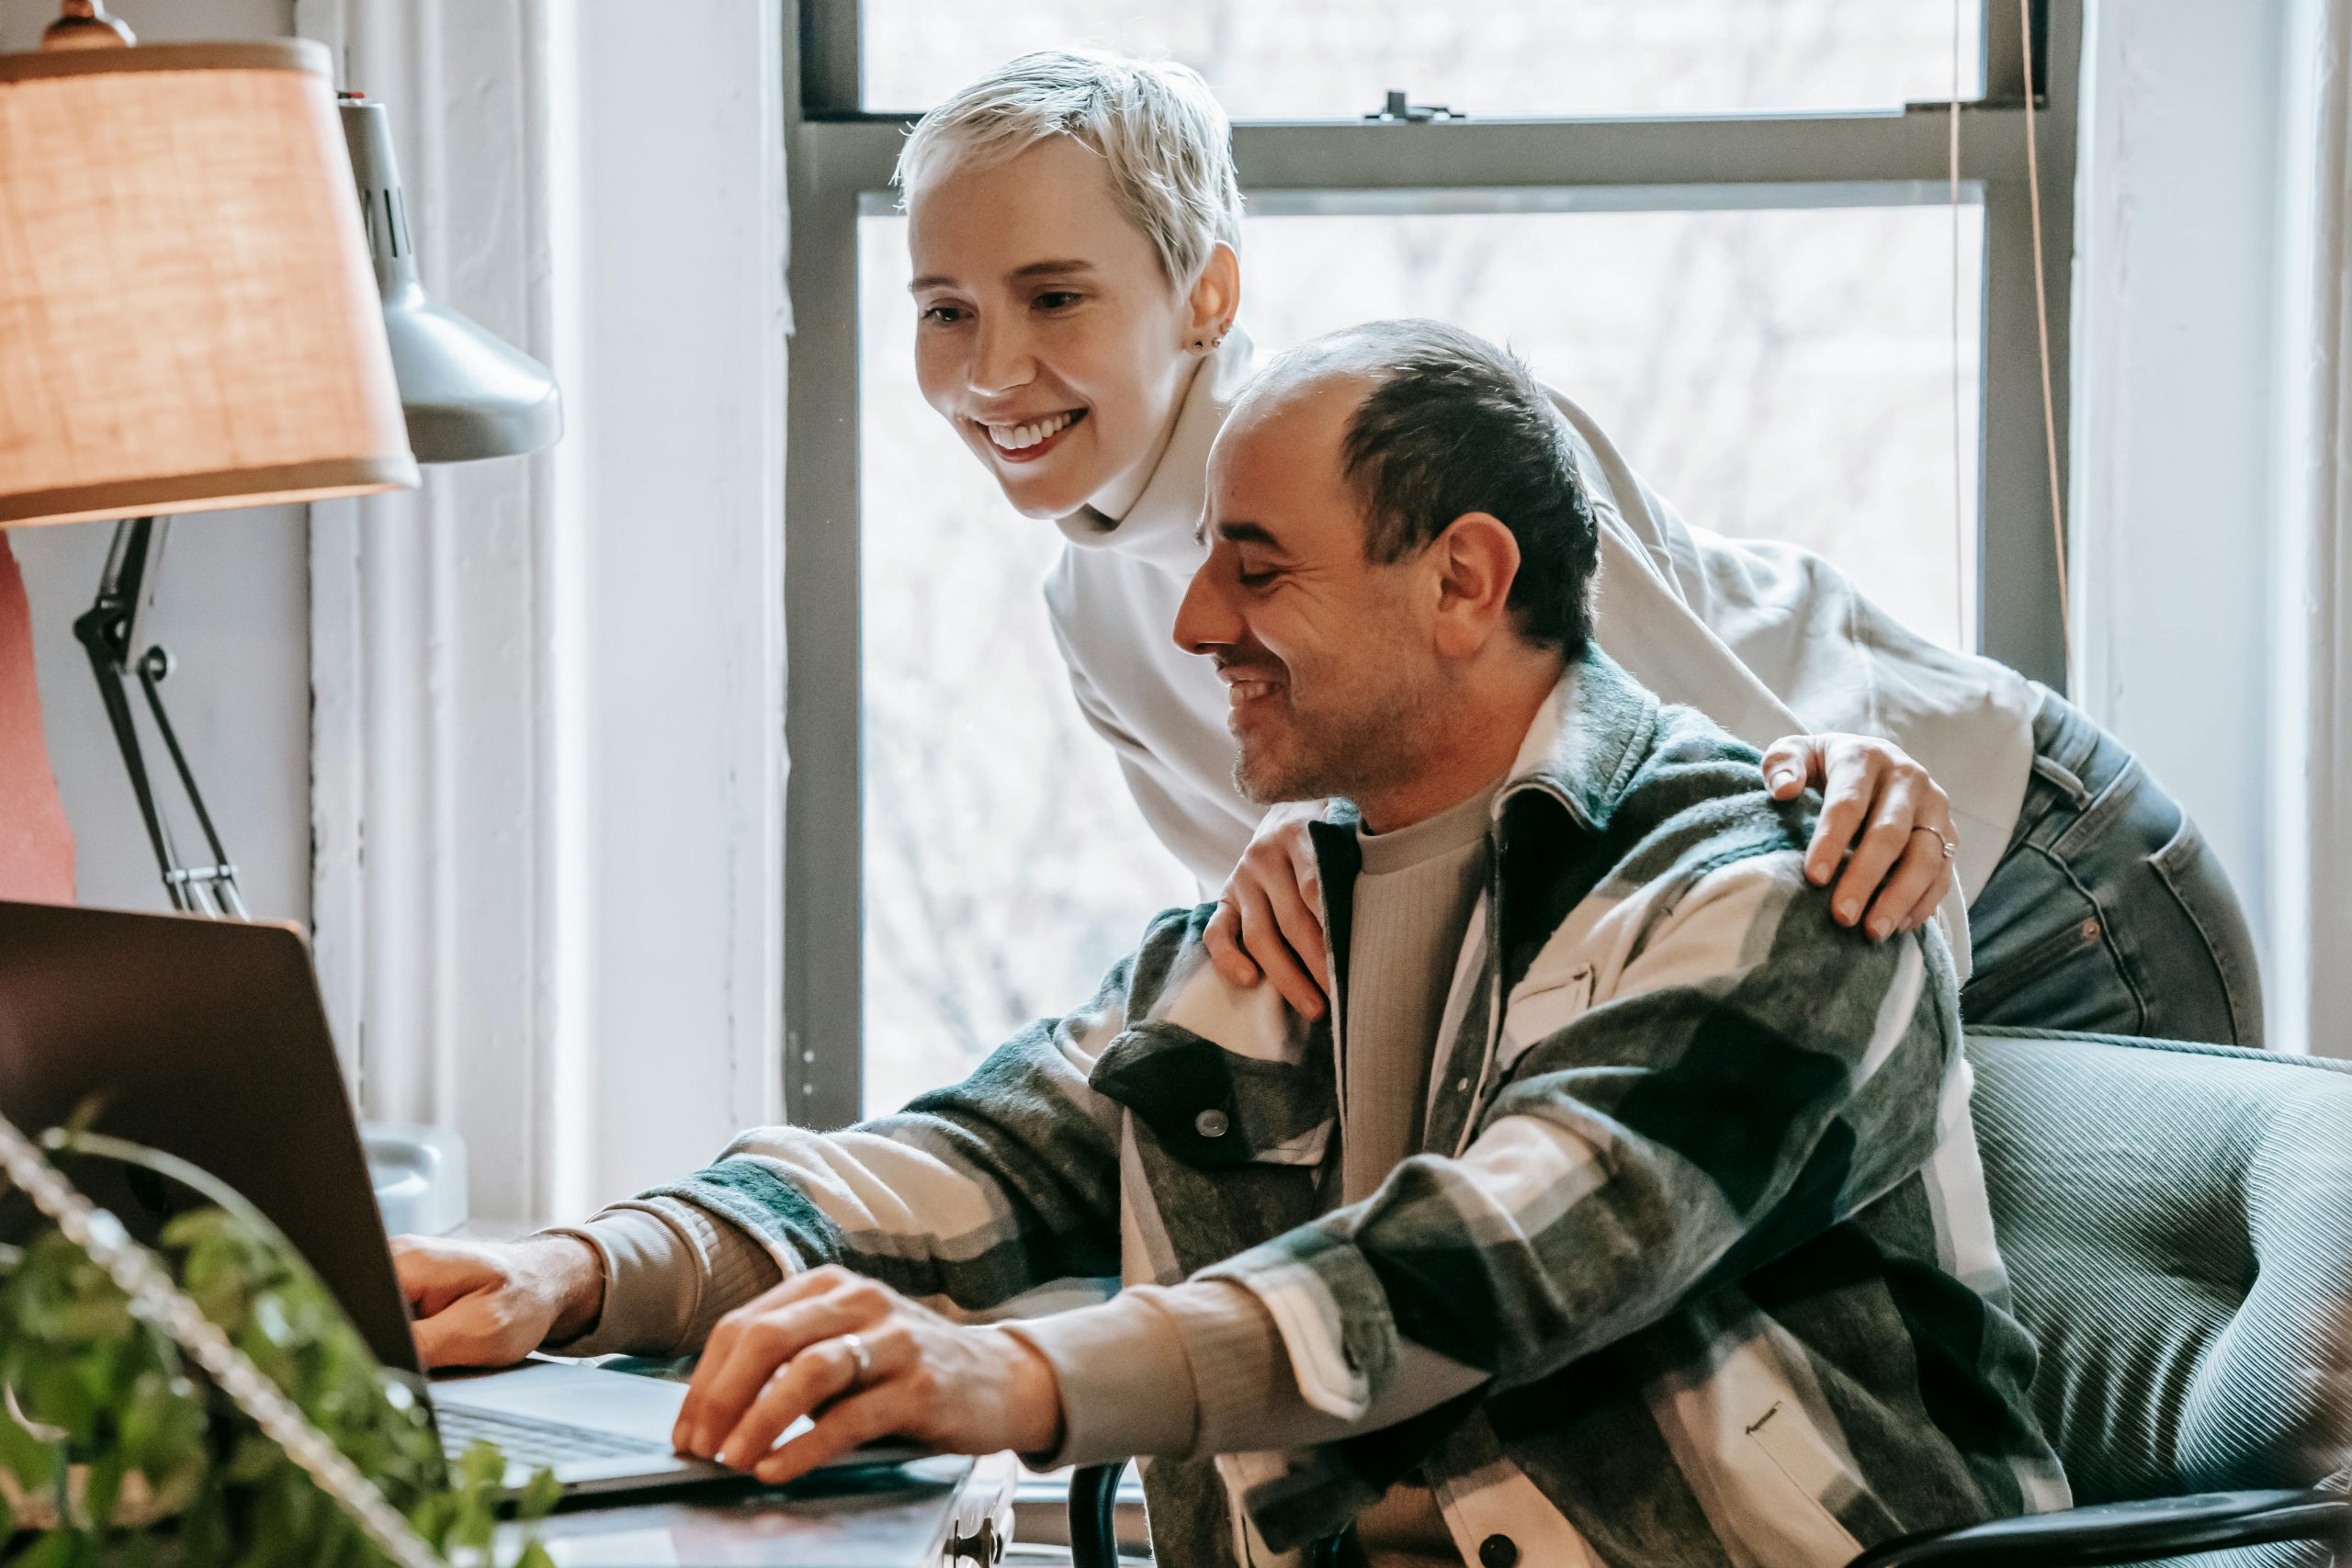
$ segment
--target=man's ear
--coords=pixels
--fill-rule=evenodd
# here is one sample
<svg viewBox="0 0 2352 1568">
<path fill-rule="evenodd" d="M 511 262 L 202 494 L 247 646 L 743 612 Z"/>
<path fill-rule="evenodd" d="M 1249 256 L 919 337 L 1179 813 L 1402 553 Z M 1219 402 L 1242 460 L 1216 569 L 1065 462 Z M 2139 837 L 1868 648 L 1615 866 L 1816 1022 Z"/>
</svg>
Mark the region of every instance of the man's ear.
<svg viewBox="0 0 2352 1568">
<path fill-rule="evenodd" d="M 1232 246 L 1221 241 L 1214 244 L 1191 291 L 1188 301 L 1187 343 L 1216 340 L 1231 330 L 1240 305 L 1241 281 L 1238 257 Z"/>
<path fill-rule="evenodd" d="M 1481 650 L 1508 620 L 1508 599 L 1521 560 L 1517 540 L 1508 526 L 1490 513 L 1467 513 L 1454 520 L 1430 545 L 1429 559 L 1436 573 L 1439 594 L 1435 628 L 1437 652 L 1447 658 L 1467 658 Z"/>
</svg>

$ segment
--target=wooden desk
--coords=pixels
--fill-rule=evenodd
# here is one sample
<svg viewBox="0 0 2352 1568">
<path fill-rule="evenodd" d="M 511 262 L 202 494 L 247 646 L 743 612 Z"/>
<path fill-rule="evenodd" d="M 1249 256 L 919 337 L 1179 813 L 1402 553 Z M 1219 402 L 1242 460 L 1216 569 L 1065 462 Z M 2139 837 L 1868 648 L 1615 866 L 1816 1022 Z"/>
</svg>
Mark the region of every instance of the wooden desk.
<svg viewBox="0 0 2352 1568">
<path fill-rule="evenodd" d="M 561 1568 L 989 1568 L 1001 1558 L 1010 1525 L 1015 1466 L 1009 1455 L 982 1460 L 942 1458 L 829 1483 L 725 1494 L 703 1501 L 677 1494 L 662 1500 L 563 1511 L 531 1527 Z M 499 1555 L 510 1552 L 519 1527 L 508 1527 Z"/>
</svg>

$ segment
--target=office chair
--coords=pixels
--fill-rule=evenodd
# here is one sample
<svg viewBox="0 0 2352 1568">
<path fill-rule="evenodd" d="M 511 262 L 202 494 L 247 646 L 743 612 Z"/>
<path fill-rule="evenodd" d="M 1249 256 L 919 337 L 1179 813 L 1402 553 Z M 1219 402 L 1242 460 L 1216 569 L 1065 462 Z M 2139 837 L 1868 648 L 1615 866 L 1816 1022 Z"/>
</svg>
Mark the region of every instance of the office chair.
<svg viewBox="0 0 2352 1568">
<path fill-rule="evenodd" d="M 2074 1487 L 2074 1509 L 1909 1537 L 1864 1552 L 1850 1568 L 2079 1568 L 2196 1559 L 2198 1568 L 2352 1568 L 2352 1065 L 2233 1048 L 2094 1035 L 1982 1029 L 1968 1038 L 1977 1073 L 1974 1112 L 1993 1212 L 2018 1314 L 2041 1348 L 2034 1403 Z M 1112 1513 L 1122 1466 L 1098 1466 L 1073 1476 L 1069 1502 L 1073 1568 L 1111 1568 L 1117 1562 Z"/>
</svg>

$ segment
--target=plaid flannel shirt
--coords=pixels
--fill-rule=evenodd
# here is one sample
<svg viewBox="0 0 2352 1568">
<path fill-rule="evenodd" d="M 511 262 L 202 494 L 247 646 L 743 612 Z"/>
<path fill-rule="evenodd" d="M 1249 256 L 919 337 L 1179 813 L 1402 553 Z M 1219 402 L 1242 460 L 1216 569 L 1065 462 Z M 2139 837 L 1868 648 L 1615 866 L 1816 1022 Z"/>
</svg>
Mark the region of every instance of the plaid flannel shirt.
<svg viewBox="0 0 2352 1568">
<path fill-rule="evenodd" d="M 1361 1427 L 1307 1451 L 1154 1460 L 1146 1468 L 1155 1547 L 1165 1563 L 1287 1562 L 1409 1474 L 1429 1483 L 1467 1562 L 1827 1568 L 1891 1536 L 2065 1505 L 2065 1486 L 2029 1405 L 2032 1345 L 2009 1314 L 1973 1138 L 1951 961 L 1935 929 L 1877 944 L 1837 924 L 1801 865 L 1813 807 L 1768 798 L 1754 752 L 1690 709 L 1663 706 L 1596 649 L 1566 672 L 1498 799 L 1490 874 L 1451 982 L 1421 1149 L 1363 1202 L 1333 1208 L 1344 1039 L 1284 1010 L 1272 987 L 1233 990 L 1204 959 L 1205 908 L 1163 914 L 1085 1008 L 1025 1029 L 964 1081 L 888 1116 L 829 1135 L 783 1126 L 749 1133 L 713 1168 L 663 1190 L 732 1220 L 799 1268 L 834 1260 L 967 1317 L 1036 1314 L 1127 1282 L 1221 1277 L 1250 1290 L 1272 1315 L 1306 1402 Z M 1329 933 L 1345 939 L 1356 841 L 1346 821 L 1316 824 Z M 1469 1391 L 1392 1421 L 1382 1400 L 1435 1365 Z"/>
</svg>

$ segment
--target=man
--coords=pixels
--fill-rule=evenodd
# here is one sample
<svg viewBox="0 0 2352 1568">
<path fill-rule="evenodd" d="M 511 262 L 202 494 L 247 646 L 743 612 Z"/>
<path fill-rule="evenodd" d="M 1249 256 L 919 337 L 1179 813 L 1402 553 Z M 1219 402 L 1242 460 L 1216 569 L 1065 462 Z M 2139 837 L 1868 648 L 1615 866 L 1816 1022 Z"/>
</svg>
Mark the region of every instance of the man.
<svg viewBox="0 0 2352 1568">
<path fill-rule="evenodd" d="M 506 1248 L 408 1243 L 401 1265 L 433 1361 L 508 1360 L 544 1341 L 569 1350 L 706 1348 L 677 1432 L 681 1447 L 781 1480 L 866 1438 L 899 1432 L 963 1452 L 1013 1448 L 1048 1463 L 1143 1455 L 1162 1562 L 1261 1562 L 1349 1528 L 1374 1562 L 1833 1565 L 1891 1536 L 2064 1503 L 2064 1486 L 2027 1406 L 2031 1346 L 1996 1303 L 2001 1280 L 1969 1125 L 1951 962 L 1933 931 L 1879 944 L 1836 922 L 1804 871 L 1806 808 L 1769 799 L 1750 751 L 1689 710 L 1662 706 L 1588 642 L 1596 530 L 1560 418 L 1521 365 L 1472 336 L 1430 322 L 1393 322 L 1325 338 L 1270 367 L 1233 414 L 1211 457 L 1208 544 L 1175 629 L 1229 684 L 1240 784 L 1260 798 L 1345 801 L 1316 831 L 1337 1007 L 1310 1023 L 1267 987 L 1234 988 L 1206 958 L 1207 909 L 1163 915 L 1084 1010 L 1032 1026 L 961 1085 L 847 1133 L 758 1130 L 711 1168 L 570 1231 Z M 1070 1307 L 1073 1287 L 1115 1273 L 1126 1287 L 1106 1303 Z"/>
</svg>

